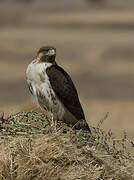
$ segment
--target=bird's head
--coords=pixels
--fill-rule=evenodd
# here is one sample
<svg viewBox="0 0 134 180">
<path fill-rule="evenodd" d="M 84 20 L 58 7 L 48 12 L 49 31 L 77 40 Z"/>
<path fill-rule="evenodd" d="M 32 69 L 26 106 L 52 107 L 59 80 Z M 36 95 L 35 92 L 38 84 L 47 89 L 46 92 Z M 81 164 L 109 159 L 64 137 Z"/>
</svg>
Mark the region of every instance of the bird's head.
<svg viewBox="0 0 134 180">
<path fill-rule="evenodd" d="M 38 52 L 37 54 L 37 58 L 38 58 L 40 62 L 46 62 L 54 64 L 55 62 L 56 52 L 56 48 L 49 46 L 44 46 L 46 47 L 41 47 Z"/>
</svg>

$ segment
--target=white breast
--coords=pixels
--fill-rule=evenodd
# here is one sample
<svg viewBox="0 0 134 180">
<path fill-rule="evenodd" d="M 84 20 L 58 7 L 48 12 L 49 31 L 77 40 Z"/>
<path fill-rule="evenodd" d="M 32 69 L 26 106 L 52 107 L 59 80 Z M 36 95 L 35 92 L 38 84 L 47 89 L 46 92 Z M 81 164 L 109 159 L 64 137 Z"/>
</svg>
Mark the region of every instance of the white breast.
<svg viewBox="0 0 134 180">
<path fill-rule="evenodd" d="M 51 64 L 49 63 L 38 63 L 37 59 L 36 61 L 35 59 L 28 67 L 26 73 L 27 78 L 27 82 L 32 88 L 32 96 L 35 103 L 38 106 L 42 109 L 44 109 L 44 106 L 51 114 L 56 119 L 57 119 L 61 120 L 63 117 L 65 112 L 64 105 L 60 102 L 56 96 L 56 95 L 52 88 L 48 77 L 46 71 L 47 68 L 51 66 Z M 39 94 L 41 95 L 40 99 L 38 95 Z"/>
</svg>

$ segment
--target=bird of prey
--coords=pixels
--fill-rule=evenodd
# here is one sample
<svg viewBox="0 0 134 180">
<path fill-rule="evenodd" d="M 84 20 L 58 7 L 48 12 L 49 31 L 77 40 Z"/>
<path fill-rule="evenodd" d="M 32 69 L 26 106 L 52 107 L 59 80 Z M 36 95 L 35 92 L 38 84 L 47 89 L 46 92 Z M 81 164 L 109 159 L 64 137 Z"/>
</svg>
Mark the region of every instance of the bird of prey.
<svg viewBox="0 0 134 180">
<path fill-rule="evenodd" d="M 71 127 L 73 127 L 76 129 L 80 129 L 87 130 L 91 132 L 89 127 L 85 119 L 84 113 L 81 105 L 79 99 L 77 91 L 70 77 L 66 71 L 62 68 L 58 66 L 55 60 L 56 56 L 56 47 L 47 46 L 45 47 L 41 47 L 37 53 L 37 54 L 34 60 L 29 64 L 27 69 L 26 71 L 27 83 L 30 91 L 32 95 L 34 101 L 37 106 L 44 110 L 48 111 L 50 116 L 56 121 L 62 121 Z"/>
</svg>

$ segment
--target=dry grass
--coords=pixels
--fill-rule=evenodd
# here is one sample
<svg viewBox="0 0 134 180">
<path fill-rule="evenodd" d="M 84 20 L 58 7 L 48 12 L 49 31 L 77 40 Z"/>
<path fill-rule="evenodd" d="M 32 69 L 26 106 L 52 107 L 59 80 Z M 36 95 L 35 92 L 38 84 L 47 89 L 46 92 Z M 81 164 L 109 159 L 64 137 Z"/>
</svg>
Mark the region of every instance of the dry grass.
<svg viewBox="0 0 134 180">
<path fill-rule="evenodd" d="M 124 12 L 122 11 L 114 12 L 106 10 L 102 11 L 94 10 L 74 13 L 49 13 L 44 10 L 44 6 L 35 6 L 20 4 L 15 4 L 11 5 L 1 4 L 0 9 L 1 19 L 0 23 L 1 29 L 1 39 L 0 68 L 1 93 L 0 102 L 1 106 L 8 104 L 19 102 L 25 99 L 27 90 L 24 87 L 24 74 L 27 65 L 39 47 L 46 44 L 52 44 L 56 46 L 58 51 L 58 63 L 65 67 L 66 70 L 74 75 L 73 79 L 79 82 L 77 85 L 83 99 L 87 103 L 83 103 L 90 121 L 94 124 L 103 113 L 110 110 L 112 113 L 112 120 L 105 126 L 107 130 L 110 127 L 120 129 L 125 128 L 133 136 L 133 78 L 133 41 L 133 10 Z M 75 180 L 79 179 L 100 180 L 129 180 L 134 178 L 134 157 L 128 151 L 129 146 L 134 146 L 133 142 L 129 140 L 125 131 L 122 138 L 118 139 L 113 135 L 111 131 L 107 133 L 102 130 L 101 126 L 107 115 L 98 124 L 97 128 L 92 127 L 92 138 L 89 134 L 79 131 L 75 132 L 62 125 L 56 133 L 50 126 L 50 123 L 46 116 L 42 114 L 34 112 L 21 112 L 6 119 L 1 116 L 0 129 L 0 180 L 27 180 L 32 179 L 41 180 L 54 179 Z M 5 111 L 9 115 L 9 110 L 14 107 L 6 105 Z M 126 5 L 132 6 L 128 2 Z M 15 108 L 15 112 L 19 110 Z"/>
<path fill-rule="evenodd" d="M 120 139 L 116 139 L 113 135 L 111 131 L 107 133 L 102 130 L 100 126 L 107 117 L 108 113 L 100 122 L 97 128 L 92 127 L 92 137 L 87 132 L 79 131 L 74 131 L 63 124 L 59 124 L 58 130 L 56 131 L 50 126 L 51 122 L 44 114 L 31 111 L 29 112 L 24 112 L 24 111 L 17 114 L 11 116 L 6 119 L 1 115 L 1 122 L 0 129 L 1 127 L 0 138 L 0 180 L 28 180 L 32 179 L 41 180 L 69 180 L 75 180 L 79 179 L 84 180 L 88 179 L 91 180 L 129 180 L 134 178 L 134 157 L 128 153 L 126 147 L 126 143 L 128 143 L 133 146 L 134 146 L 133 142 L 129 140 L 125 132 L 123 133 L 123 137 Z"/>
<path fill-rule="evenodd" d="M 69 13 L 65 12 L 61 13 L 57 12 L 49 13 L 44 10 L 48 6 L 37 6 L 30 4 L 4 4 L 0 4 L 0 27 L 1 25 L 0 34 L 0 84 L 1 89 L 0 100 L 0 110 L 3 110 L 3 106 L 5 107 L 4 111 L 8 114 L 7 109 L 11 112 L 15 104 L 19 104 L 26 100 L 29 96 L 28 91 L 26 88 L 25 73 L 27 66 L 32 60 L 33 56 L 35 56 L 39 47 L 46 45 L 54 45 L 57 49 L 57 63 L 63 67 L 71 76 L 78 90 L 79 96 L 83 104 L 83 108 L 89 123 L 96 126 L 96 123 L 100 117 L 102 117 L 105 111 L 110 111 L 112 115 L 112 121 L 107 122 L 102 126 L 106 129 L 112 128 L 116 133 L 125 128 L 130 136 L 134 137 L 133 125 L 134 110 L 133 112 L 134 100 L 134 95 L 133 97 L 134 88 L 133 79 L 134 73 L 133 69 L 134 65 L 133 41 L 134 43 L 133 28 L 133 10 L 119 11 L 115 11 L 107 9 L 101 11 L 97 9 L 96 10 L 80 11 L 75 12 L 73 11 Z M 133 6 L 127 2 L 126 5 Z M 22 107 L 19 111 L 23 109 Z"/>
</svg>

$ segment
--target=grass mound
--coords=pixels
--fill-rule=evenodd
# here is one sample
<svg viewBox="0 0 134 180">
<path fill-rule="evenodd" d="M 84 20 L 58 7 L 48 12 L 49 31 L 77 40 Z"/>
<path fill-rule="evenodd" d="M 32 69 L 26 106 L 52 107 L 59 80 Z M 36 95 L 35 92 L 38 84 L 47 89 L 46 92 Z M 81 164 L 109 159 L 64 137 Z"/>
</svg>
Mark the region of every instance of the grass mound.
<svg viewBox="0 0 134 180">
<path fill-rule="evenodd" d="M 75 131 L 68 127 L 64 124 L 60 124 L 58 130 L 54 130 L 51 126 L 51 121 L 44 114 L 32 111 L 26 112 L 22 111 L 20 113 L 13 115 L 6 119 L 2 115 L 1 119 L 0 130 L 0 180 L 45 180 L 75 180 L 79 179 L 84 180 L 130 180 L 134 179 L 134 157 L 128 153 L 126 147 L 126 143 L 130 143 L 133 147 L 134 146 L 133 142 L 128 139 L 125 131 L 122 139 L 115 139 L 111 131 L 107 133 L 98 127 L 96 128 L 92 128 L 92 137 L 88 132 L 80 131 Z"/>
</svg>

